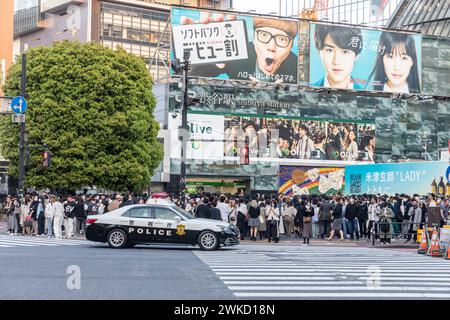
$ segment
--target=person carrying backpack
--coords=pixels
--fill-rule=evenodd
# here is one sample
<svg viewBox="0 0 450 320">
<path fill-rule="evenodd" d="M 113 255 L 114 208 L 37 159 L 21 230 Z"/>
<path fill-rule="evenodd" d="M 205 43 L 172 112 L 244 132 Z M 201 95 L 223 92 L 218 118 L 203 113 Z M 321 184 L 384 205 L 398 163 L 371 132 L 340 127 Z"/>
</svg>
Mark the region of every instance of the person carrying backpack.
<svg viewBox="0 0 450 320">
<path fill-rule="evenodd" d="M 392 224 L 392 220 L 394 216 L 393 210 L 388 206 L 387 205 L 384 199 L 381 200 L 380 209 L 380 219 L 378 225 L 379 225 L 380 237 L 381 243 L 384 244 L 391 243 L 391 240 L 393 232 Z"/>
</svg>

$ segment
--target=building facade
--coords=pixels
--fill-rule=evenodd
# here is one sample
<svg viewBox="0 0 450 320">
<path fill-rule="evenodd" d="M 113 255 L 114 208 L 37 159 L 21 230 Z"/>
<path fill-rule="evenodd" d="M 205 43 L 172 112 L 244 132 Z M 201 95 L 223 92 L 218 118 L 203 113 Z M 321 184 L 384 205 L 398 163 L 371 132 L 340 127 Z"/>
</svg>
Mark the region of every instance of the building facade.
<svg viewBox="0 0 450 320">
<path fill-rule="evenodd" d="M 441 37 L 450 37 L 450 2 L 443 0 L 417 1 L 419 0 L 403 0 L 387 24 L 391 28 L 415 31 L 430 35 Z"/>
<path fill-rule="evenodd" d="M 286 17 L 293 16 L 300 16 L 303 10 L 315 8 L 317 12 L 317 16 L 318 20 L 331 22 L 375 26 L 386 26 L 390 18 L 394 13 L 402 0 L 292 0 L 284 1 L 280 0 L 280 5 L 281 15 Z"/>
<path fill-rule="evenodd" d="M 450 115 L 450 78 L 450 38 L 443 36 L 422 35 L 421 46 L 422 66 L 421 72 L 422 86 L 421 94 L 390 94 L 377 92 L 316 88 L 311 86 L 310 63 L 312 59 L 310 52 L 311 28 L 309 21 L 301 21 L 299 29 L 298 81 L 296 85 L 253 84 L 243 81 L 233 81 L 191 78 L 189 91 L 204 100 L 190 107 L 188 117 L 192 130 L 203 130 L 212 134 L 213 139 L 221 139 L 225 131 L 236 123 L 252 124 L 260 129 L 281 123 L 287 126 L 307 122 L 320 127 L 338 122 L 343 127 L 352 127 L 363 133 L 357 138 L 362 140 L 365 131 L 374 131 L 376 139 L 372 139 L 376 151 L 372 160 L 378 162 L 438 159 L 439 149 L 445 148 L 450 137 L 448 122 Z M 175 192 L 179 190 L 180 172 L 180 156 L 175 153 L 178 136 L 177 127 L 180 91 L 179 78 L 169 76 L 170 45 L 170 7 L 160 3 L 165 1 L 101 0 L 67 1 L 53 0 L 40 2 L 31 0 L 28 6 L 16 10 L 15 38 L 14 47 L 17 53 L 36 45 L 48 45 L 59 40 L 95 41 L 112 48 L 120 45 L 132 53 L 143 57 L 156 82 L 154 90 L 158 102 L 155 111 L 155 116 L 161 127 L 160 138 L 165 146 L 165 158 L 152 181 L 154 188 Z M 190 190 L 230 192 L 246 191 L 275 192 L 280 190 L 281 172 L 297 168 L 302 175 L 325 171 L 334 172 L 351 162 L 324 162 L 319 159 L 301 160 L 294 157 L 283 159 L 252 157 L 249 165 L 239 165 L 238 154 L 224 159 L 210 155 L 206 157 L 190 156 L 187 163 L 187 183 Z M 368 24 L 365 11 L 370 10 L 369 1 L 355 1 L 351 2 L 341 1 L 328 1 L 328 21 Z M 203 7 L 227 9 L 232 6 L 231 1 L 190 2 Z M 223 148 L 220 144 L 201 145 L 202 141 L 191 140 L 191 148 L 197 150 L 206 149 L 212 153 Z M 385 9 L 391 10 L 394 4 L 393 0 L 376 2 Z M 409 11 L 397 8 L 396 15 Z M 375 24 L 385 24 L 384 17 Z M 304 2 L 304 7 L 312 5 Z"/>
<path fill-rule="evenodd" d="M 2 87 L 6 78 L 6 74 L 12 62 L 13 56 L 13 20 L 14 0 L 6 0 L 0 2 L 0 28 L 2 35 L 0 38 L 0 96 L 2 96 Z"/>
</svg>

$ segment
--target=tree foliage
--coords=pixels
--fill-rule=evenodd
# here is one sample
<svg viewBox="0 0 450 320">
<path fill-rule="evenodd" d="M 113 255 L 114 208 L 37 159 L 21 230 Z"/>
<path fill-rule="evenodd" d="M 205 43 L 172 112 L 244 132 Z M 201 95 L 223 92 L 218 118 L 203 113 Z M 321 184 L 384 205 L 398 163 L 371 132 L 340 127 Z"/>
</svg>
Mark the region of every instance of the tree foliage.
<svg viewBox="0 0 450 320">
<path fill-rule="evenodd" d="M 86 186 L 95 186 L 112 190 L 123 191 L 127 190 L 138 191 L 148 186 L 154 170 L 159 164 L 163 156 L 162 146 L 156 139 L 159 127 L 153 116 L 153 111 L 156 103 L 152 91 L 152 80 L 143 61 L 139 58 L 120 49 L 112 50 L 95 43 L 86 44 L 66 41 L 56 43 L 51 47 L 37 47 L 27 51 L 27 92 L 29 105 L 26 114 L 26 137 L 28 146 L 40 146 L 47 144 L 51 147 L 52 163 L 51 168 L 43 168 L 41 150 L 31 149 L 26 169 L 25 185 L 56 190 L 73 190 Z M 4 157 L 10 160 L 10 174 L 18 176 L 18 156 L 19 128 L 17 124 L 13 124 L 10 117 L 2 116 L 0 120 L 0 137 L 1 151 Z M 18 96 L 20 91 L 21 58 L 11 68 L 3 90 L 7 96 Z"/>
</svg>

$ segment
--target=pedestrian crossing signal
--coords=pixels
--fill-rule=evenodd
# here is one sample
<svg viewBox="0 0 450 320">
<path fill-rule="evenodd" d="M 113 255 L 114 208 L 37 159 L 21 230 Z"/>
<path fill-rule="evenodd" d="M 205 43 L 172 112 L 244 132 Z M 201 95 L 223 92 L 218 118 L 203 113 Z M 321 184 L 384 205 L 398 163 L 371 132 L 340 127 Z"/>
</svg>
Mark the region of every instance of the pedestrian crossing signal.
<svg viewBox="0 0 450 320">
<path fill-rule="evenodd" d="M 43 154 L 43 167 L 45 168 L 49 168 L 51 165 L 51 155 L 50 151 L 44 151 Z"/>
</svg>

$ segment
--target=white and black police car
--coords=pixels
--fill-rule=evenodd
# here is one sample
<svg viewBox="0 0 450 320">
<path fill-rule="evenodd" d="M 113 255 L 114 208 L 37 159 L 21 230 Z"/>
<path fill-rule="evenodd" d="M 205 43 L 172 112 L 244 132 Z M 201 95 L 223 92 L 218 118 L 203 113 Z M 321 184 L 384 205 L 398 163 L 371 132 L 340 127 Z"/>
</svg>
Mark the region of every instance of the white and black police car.
<svg viewBox="0 0 450 320">
<path fill-rule="evenodd" d="M 151 199 L 145 204 L 126 206 L 102 215 L 89 215 L 86 220 L 86 238 L 91 241 L 106 243 L 113 248 L 129 248 L 137 244 L 150 243 L 164 243 L 197 245 L 204 250 L 214 250 L 222 246 L 230 246 L 239 244 L 239 231 L 237 227 L 226 222 L 215 220 L 196 218 L 166 199 Z"/>
</svg>

